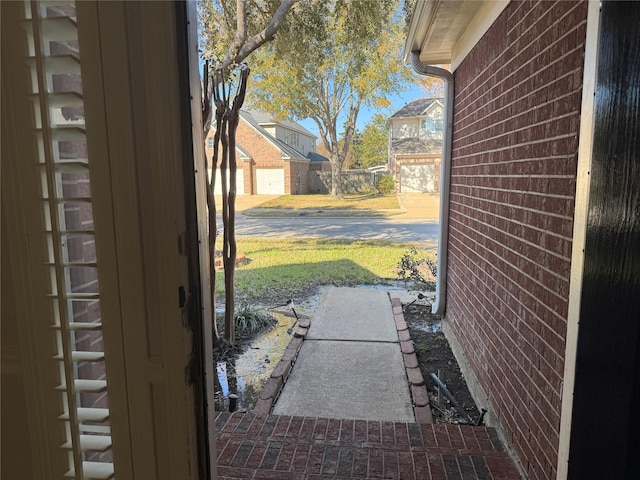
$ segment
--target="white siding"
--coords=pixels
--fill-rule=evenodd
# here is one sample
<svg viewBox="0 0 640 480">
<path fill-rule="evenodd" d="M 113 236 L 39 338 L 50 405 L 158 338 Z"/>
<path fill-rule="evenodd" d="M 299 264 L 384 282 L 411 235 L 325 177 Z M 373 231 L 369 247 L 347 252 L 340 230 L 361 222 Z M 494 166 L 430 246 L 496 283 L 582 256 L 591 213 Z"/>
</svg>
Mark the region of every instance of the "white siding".
<svg viewBox="0 0 640 480">
<path fill-rule="evenodd" d="M 276 138 L 290 146 L 304 155 L 311 151 L 315 152 L 315 138 L 310 137 L 301 132 L 283 127 L 278 126 L 276 133 Z M 297 135 L 297 142 L 292 142 L 290 139 L 290 134 Z"/>
<path fill-rule="evenodd" d="M 396 139 L 407 138 L 415 138 L 419 137 L 420 121 L 416 117 L 415 119 L 397 120 L 393 121 L 392 126 L 392 138 Z"/>
</svg>

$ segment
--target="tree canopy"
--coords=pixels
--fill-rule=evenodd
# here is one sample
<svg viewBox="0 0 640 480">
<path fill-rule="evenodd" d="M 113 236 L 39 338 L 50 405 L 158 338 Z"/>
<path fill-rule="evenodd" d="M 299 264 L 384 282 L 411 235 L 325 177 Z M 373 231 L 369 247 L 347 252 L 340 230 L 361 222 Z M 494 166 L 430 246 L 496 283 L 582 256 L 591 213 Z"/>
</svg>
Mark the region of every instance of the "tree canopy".
<svg viewBox="0 0 640 480">
<path fill-rule="evenodd" d="M 311 118 L 317 124 L 322 142 L 329 153 L 332 169 L 332 197 L 342 197 L 342 186 L 340 176 L 354 133 L 359 111 L 364 106 L 385 107 L 389 105 L 388 95 L 402 90 L 411 78 L 410 71 L 401 62 L 401 50 L 403 38 L 403 23 L 395 16 L 398 6 L 397 0 L 336 0 L 331 2 L 303 0 L 293 7 L 274 42 L 259 52 L 252 88 L 249 93 L 254 105 L 279 117 L 291 117 L 297 119 Z M 342 138 L 338 138 L 338 131 L 344 132 Z"/>
<path fill-rule="evenodd" d="M 375 166 L 383 165 L 387 162 L 388 154 L 388 139 L 387 116 L 381 113 L 376 113 L 365 126 L 362 132 L 359 132 L 354 136 L 353 143 L 354 160 L 351 166 L 359 168 L 367 168 Z"/>
<path fill-rule="evenodd" d="M 264 44 L 272 40 L 290 9 L 298 0 L 199 0 L 198 5 L 200 29 L 200 52 L 203 59 L 215 62 L 217 68 L 225 69 L 243 61 L 254 51 Z"/>
<path fill-rule="evenodd" d="M 225 283 L 225 338 L 229 343 L 234 344 L 235 305 L 234 282 L 236 251 L 235 228 L 236 169 L 236 132 L 241 108 L 244 101 L 249 70 L 242 62 L 254 51 L 273 39 L 289 10 L 299 0 L 199 0 L 200 53 L 204 61 L 202 100 L 203 133 L 206 139 L 211 124 L 212 110 L 212 98 L 215 105 L 215 122 L 214 151 L 211 168 L 211 178 L 205 174 L 207 194 L 210 260 L 209 264 L 211 284 L 210 295 L 213 313 L 215 310 L 215 260 L 214 255 L 217 237 L 216 213 L 217 207 L 214 194 L 215 177 L 218 164 L 221 172 L 229 171 L 229 180 L 225 174 L 221 175 L 222 194 L 223 242 L 222 249 Z M 209 169 L 208 159 L 203 145 L 205 169 Z M 216 340 L 218 336 L 215 318 L 213 322 Z M 214 67 L 209 70 L 210 61 Z"/>
</svg>

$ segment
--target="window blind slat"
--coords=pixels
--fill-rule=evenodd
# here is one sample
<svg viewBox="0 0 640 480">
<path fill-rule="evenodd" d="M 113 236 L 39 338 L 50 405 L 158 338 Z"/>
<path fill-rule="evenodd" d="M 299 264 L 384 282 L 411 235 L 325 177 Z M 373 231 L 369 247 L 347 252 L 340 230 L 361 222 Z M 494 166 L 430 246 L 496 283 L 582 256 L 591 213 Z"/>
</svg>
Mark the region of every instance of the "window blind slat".
<svg viewBox="0 0 640 480">
<path fill-rule="evenodd" d="M 55 55 L 44 57 L 43 61 L 45 66 L 46 74 L 49 75 L 74 74 L 80 74 L 81 70 L 80 66 L 79 59 L 72 55 L 66 54 L 64 55 Z M 29 58 L 24 61 L 32 68 L 36 68 L 36 58 Z"/>
<path fill-rule="evenodd" d="M 63 16 L 58 17 L 49 17 L 41 19 L 40 24 L 41 34 L 45 42 L 61 42 L 77 40 L 77 24 L 73 19 Z M 22 24 L 22 26 L 28 33 L 33 34 L 33 23 L 29 21 Z"/>
<path fill-rule="evenodd" d="M 77 362 L 97 362 L 104 361 L 104 352 L 82 351 L 73 351 L 71 357 L 72 361 Z M 53 359 L 60 361 L 64 361 L 65 360 L 64 356 L 59 354 L 54 356 Z"/>
<path fill-rule="evenodd" d="M 52 448 L 62 448 L 59 452 L 68 463 L 66 476 L 80 480 L 113 478 L 112 443 L 110 433 L 106 369 L 98 277 L 99 266 L 96 260 L 96 244 L 100 241 L 95 235 L 93 221 L 93 205 L 86 130 L 84 123 L 84 99 L 80 63 L 75 1 L 71 0 L 24 1 L 27 20 L 21 25 L 27 36 L 25 62 L 31 68 L 32 80 L 26 102 L 31 102 L 35 108 L 33 131 L 38 150 L 34 162 L 41 191 L 40 205 L 43 212 L 43 234 L 47 244 L 45 263 L 49 272 L 52 315 L 49 321 L 57 351 L 53 358 L 59 365 L 58 386 L 54 389 L 60 393 L 60 415 L 52 421 L 62 421 L 61 438 L 51 444 Z"/>
<path fill-rule="evenodd" d="M 83 462 L 82 465 L 85 479 L 108 480 L 115 477 L 113 463 L 95 462 Z M 65 477 L 70 478 L 74 478 L 76 477 L 74 468 L 65 474 Z"/>
<path fill-rule="evenodd" d="M 112 444 L 110 436 L 88 435 L 80 435 L 80 446 L 81 450 L 85 451 L 102 452 L 106 451 L 110 448 Z M 72 442 L 67 442 L 60 447 L 66 449 L 72 449 Z"/>
<path fill-rule="evenodd" d="M 107 387 L 107 382 L 102 380 L 98 380 L 76 379 L 74 382 L 74 388 L 75 392 L 82 393 L 98 393 L 106 391 Z M 63 384 L 56 386 L 56 390 L 61 391 L 67 391 L 67 386 Z"/>
<path fill-rule="evenodd" d="M 83 407 L 77 409 L 77 414 L 78 420 L 82 422 L 93 423 L 102 423 L 106 422 L 109 418 L 109 409 L 103 408 L 81 408 Z M 57 418 L 63 420 L 69 420 L 69 413 L 64 413 Z"/>
<path fill-rule="evenodd" d="M 79 108 L 84 106 L 82 94 L 75 92 L 56 92 L 54 93 L 48 93 L 47 102 L 50 108 L 61 108 L 65 107 L 72 108 Z M 40 102 L 40 94 L 31 96 L 31 101 Z"/>
</svg>

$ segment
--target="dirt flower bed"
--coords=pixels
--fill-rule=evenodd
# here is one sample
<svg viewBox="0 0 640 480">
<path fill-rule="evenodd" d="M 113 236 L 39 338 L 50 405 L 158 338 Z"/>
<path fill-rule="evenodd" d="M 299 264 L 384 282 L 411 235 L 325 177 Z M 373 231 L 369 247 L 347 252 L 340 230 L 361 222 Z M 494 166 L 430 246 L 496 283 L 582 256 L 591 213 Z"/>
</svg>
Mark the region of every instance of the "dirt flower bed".
<svg viewBox="0 0 640 480">
<path fill-rule="evenodd" d="M 416 353 L 421 371 L 425 380 L 430 399 L 434 421 L 438 423 L 451 423 L 466 424 L 475 423 L 480 413 L 470 394 L 465 380 L 448 342 L 441 328 L 441 317 L 432 314 L 430 305 L 413 304 L 404 307 L 404 317 L 409 329 Z M 458 403 L 471 419 L 463 417 L 453 406 L 444 393 L 440 391 L 440 399 L 438 403 L 438 386 L 429 373 L 439 374 L 441 380 Z"/>
</svg>

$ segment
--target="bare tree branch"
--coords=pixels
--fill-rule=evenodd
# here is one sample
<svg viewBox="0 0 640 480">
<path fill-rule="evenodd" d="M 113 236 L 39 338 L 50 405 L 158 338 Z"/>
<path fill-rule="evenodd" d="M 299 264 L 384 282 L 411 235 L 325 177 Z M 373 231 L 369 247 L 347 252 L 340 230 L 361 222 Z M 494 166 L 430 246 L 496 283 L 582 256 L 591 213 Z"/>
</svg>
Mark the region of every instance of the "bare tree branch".
<svg viewBox="0 0 640 480">
<path fill-rule="evenodd" d="M 293 5 L 300 0 L 283 0 L 271 19 L 268 25 L 259 33 L 247 39 L 245 34 L 245 42 L 237 51 L 233 48 L 237 42 L 228 50 L 218 68 L 224 70 L 228 69 L 231 65 L 240 63 L 248 57 L 248 55 L 264 44 L 272 40 L 286 15 Z M 238 0 L 238 4 L 242 3 L 246 7 L 245 0 Z M 238 17 L 240 17 L 240 11 L 238 11 Z M 246 31 L 246 19 L 245 21 L 245 33 Z"/>
<path fill-rule="evenodd" d="M 227 55 L 230 58 L 237 58 L 239 51 L 245 43 L 247 36 L 246 0 L 236 0 L 236 33 L 233 41 L 229 48 Z"/>
</svg>

